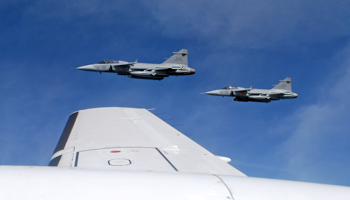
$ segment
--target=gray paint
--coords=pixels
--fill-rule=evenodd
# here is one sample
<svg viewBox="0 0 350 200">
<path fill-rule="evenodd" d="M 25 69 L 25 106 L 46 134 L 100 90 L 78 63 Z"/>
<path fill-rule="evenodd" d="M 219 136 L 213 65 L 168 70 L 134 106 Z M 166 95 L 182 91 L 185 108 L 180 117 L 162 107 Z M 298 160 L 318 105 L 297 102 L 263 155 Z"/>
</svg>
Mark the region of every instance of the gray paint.
<svg viewBox="0 0 350 200">
<path fill-rule="evenodd" d="M 280 80 L 280 83 L 273 88 L 271 89 L 258 89 L 238 87 L 231 86 L 227 86 L 224 88 L 216 90 L 205 92 L 205 94 L 217 96 L 222 96 L 235 97 L 234 101 L 239 101 L 246 102 L 250 101 L 257 102 L 263 102 L 267 103 L 273 101 L 273 100 L 288 99 L 293 99 L 298 97 L 297 93 L 292 92 L 291 79 L 292 78 L 287 78 L 283 80 Z"/>
<path fill-rule="evenodd" d="M 195 70 L 189 67 L 188 66 L 188 56 L 187 49 L 183 49 L 178 52 L 172 52 L 175 54 L 161 64 L 139 63 L 137 61 L 133 62 L 117 61 L 109 60 L 105 60 L 95 64 L 92 64 L 79 67 L 77 69 L 86 71 L 90 71 L 104 73 L 116 73 L 119 75 L 124 75 L 131 78 L 144 79 L 157 80 L 161 80 L 166 77 L 173 76 L 190 75 L 195 74 Z"/>
</svg>

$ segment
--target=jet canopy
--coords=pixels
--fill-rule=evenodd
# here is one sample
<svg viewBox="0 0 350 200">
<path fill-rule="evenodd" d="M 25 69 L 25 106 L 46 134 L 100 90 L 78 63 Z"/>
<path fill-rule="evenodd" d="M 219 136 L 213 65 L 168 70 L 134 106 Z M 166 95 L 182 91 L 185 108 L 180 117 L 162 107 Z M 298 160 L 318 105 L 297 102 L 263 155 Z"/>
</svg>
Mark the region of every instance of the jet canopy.
<svg viewBox="0 0 350 200">
<path fill-rule="evenodd" d="M 237 87 L 231 86 L 227 86 L 223 88 L 221 89 L 237 89 Z"/>
<path fill-rule="evenodd" d="M 119 63 L 119 61 L 111 60 L 104 60 L 97 63 L 98 64 L 102 64 L 115 63 Z"/>
</svg>

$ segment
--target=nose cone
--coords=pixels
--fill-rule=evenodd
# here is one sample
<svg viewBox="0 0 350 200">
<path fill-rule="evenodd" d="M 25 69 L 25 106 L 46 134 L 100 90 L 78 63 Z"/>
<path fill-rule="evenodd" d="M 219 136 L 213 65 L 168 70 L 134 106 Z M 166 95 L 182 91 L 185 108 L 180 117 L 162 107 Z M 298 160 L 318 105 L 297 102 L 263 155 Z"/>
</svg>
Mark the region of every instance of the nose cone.
<svg viewBox="0 0 350 200">
<path fill-rule="evenodd" d="M 88 71 L 95 71 L 95 69 L 93 65 L 84 65 L 86 66 L 82 66 L 75 69 L 81 70 Z"/>
<path fill-rule="evenodd" d="M 210 95 L 219 95 L 219 91 L 218 90 L 215 90 L 211 91 L 205 92 L 205 94 Z"/>
<path fill-rule="evenodd" d="M 191 68 L 190 69 L 190 74 L 195 74 L 195 69 Z"/>
<path fill-rule="evenodd" d="M 298 97 L 298 94 L 297 93 L 293 93 L 293 97 L 296 98 Z"/>
</svg>

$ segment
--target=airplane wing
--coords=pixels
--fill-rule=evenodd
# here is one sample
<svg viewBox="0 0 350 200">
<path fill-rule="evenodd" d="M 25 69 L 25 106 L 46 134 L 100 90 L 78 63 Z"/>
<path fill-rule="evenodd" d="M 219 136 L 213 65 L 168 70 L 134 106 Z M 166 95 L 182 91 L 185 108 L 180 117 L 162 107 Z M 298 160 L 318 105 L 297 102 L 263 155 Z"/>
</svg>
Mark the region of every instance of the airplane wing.
<svg viewBox="0 0 350 200">
<path fill-rule="evenodd" d="M 135 62 L 122 62 L 120 63 L 111 63 L 112 66 L 115 67 L 130 66 L 134 65 L 135 64 L 137 63 Z"/>
<path fill-rule="evenodd" d="M 216 156 L 211 153 L 145 109 L 112 107 L 108 108 L 100 108 L 81 110 L 71 114 L 55 150 L 49 165 L 53 166 L 108 169 L 123 170 L 178 172 L 185 172 L 245 176 L 244 174 L 227 163 L 228 158 Z"/>
<path fill-rule="evenodd" d="M 233 89 L 234 92 L 247 92 L 251 90 L 250 88 L 246 88 L 242 89 Z"/>
</svg>

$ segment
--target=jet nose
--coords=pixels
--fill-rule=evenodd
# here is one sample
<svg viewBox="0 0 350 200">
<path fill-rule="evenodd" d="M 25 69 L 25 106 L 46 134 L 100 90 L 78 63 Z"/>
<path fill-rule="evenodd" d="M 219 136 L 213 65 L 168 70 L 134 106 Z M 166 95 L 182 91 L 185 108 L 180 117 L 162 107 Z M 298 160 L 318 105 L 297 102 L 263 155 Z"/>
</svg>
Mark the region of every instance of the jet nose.
<svg viewBox="0 0 350 200">
<path fill-rule="evenodd" d="M 216 90 L 212 90 L 214 91 L 209 91 L 204 93 L 204 94 L 211 95 L 218 95 L 218 91 Z"/>
<path fill-rule="evenodd" d="M 94 65 L 84 65 L 86 66 L 82 66 L 75 69 L 81 70 L 90 71 L 94 70 L 96 69 L 92 66 Z"/>
<path fill-rule="evenodd" d="M 297 93 L 293 93 L 293 97 L 296 98 L 298 97 L 298 94 Z"/>
<path fill-rule="evenodd" d="M 195 74 L 195 69 L 191 68 L 190 69 L 190 74 Z"/>
</svg>

